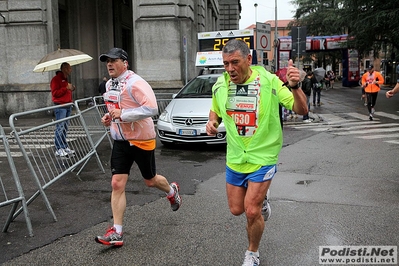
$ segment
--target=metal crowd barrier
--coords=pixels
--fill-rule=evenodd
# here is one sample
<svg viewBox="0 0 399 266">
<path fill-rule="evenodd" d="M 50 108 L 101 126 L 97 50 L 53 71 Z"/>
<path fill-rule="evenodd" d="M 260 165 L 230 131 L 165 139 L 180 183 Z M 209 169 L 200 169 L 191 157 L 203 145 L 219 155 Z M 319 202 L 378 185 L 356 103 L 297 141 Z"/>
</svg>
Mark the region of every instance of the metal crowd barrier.
<svg viewBox="0 0 399 266">
<path fill-rule="evenodd" d="M 159 116 L 165 109 L 172 99 L 172 97 L 173 93 L 156 93 L 157 102 L 158 108 L 158 114 L 152 117 L 152 118 L 155 124 L 158 120 Z M 107 110 L 103 100 L 103 96 L 96 96 L 92 98 L 93 104 L 97 108 L 99 113 L 100 113 L 100 119 L 106 112 L 107 114 Z M 91 98 L 85 98 L 87 99 L 83 99 L 78 103 L 82 104 L 84 101 L 87 101 L 91 99 Z"/>
<path fill-rule="evenodd" d="M 92 157 L 96 158 L 98 165 L 102 172 L 106 173 L 97 152 L 95 143 L 92 138 L 93 132 L 88 129 L 86 121 L 80 113 L 72 115 L 66 118 L 55 121 L 50 121 L 41 125 L 37 125 L 26 128 L 26 126 L 20 127 L 15 124 L 20 118 L 29 118 L 30 115 L 39 116 L 60 107 L 72 107 L 77 108 L 74 104 L 59 105 L 13 114 L 9 118 L 9 123 L 12 131 L 11 134 L 19 146 L 32 177 L 38 186 L 38 190 L 26 200 L 28 205 L 34 201 L 39 195 L 42 196 L 48 210 L 57 222 L 57 218 L 45 193 L 45 189 L 67 174 L 80 167 L 77 173 L 78 176 L 87 163 Z M 67 122 L 67 139 L 68 147 L 76 152 L 68 157 L 56 156 L 55 140 L 54 135 L 57 123 Z M 13 220 L 19 215 L 22 210 L 21 207 L 13 216 Z"/>
<path fill-rule="evenodd" d="M 101 122 L 101 119 L 106 112 L 107 112 L 106 107 L 103 101 L 101 96 L 98 96 L 91 98 L 92 97 L 80 99 L 75 101 L 75 105 L 77 113 L 81 115 L 85 123 L 86 128 L 90 134 L 96 148 L 97 148 L 104 138 L 108 138 L 111 147 L 113 146 L 112 141 L 109 133 L 109 128 L 104 127 Z"/>
<path fill-rule="evenodd" d="M 96 107 L 97 108 L 100 115 L 100 117 L 102 117 L 108 112 L 107 109 L 106 104 L 105 106 L 104 100 L 102 96 L 96 96 L 91 99 L 93 99 L 92 101 L 93 103 Z"/>
<path fill-rule="evenodd" d="M 33 231 L 31 222 L 28 211 L 26 199 L 17 172 L 16 167 L 12 158 L 10 148 L 7 137 L 5 135 L 3 127 L 0 124 L 0 153 L 5 153 L 9 167 L 7 170 L 4 164 L 1 168 L 0 173 L 0 184 L 1 188 L 0 193 L 0 208 L 11 205 L 11 209 L 8 216 L 4 226 L 2 232 L 7 232 L 8 228 L 19 205 L 21 203 L 25 218 L 26 223 L 28 230 L 30 236 L 33 236 Z"/>
<path fill-rule="evenodd" d="M 165 109 L 169 103 L 170 103 L 173 98 L 173 93 L 156 93 L 157 102 L 158 108 L 158 114 L 155 116 L 153 118 L 154 123 L 157 123 L 159 116 Z"/>
<path fill-rule="evenodd" d="M 101 171 L 105 172 L 95 148 L 107 137 L 112 148 L 112 141 L 110 137 L 109 130 L 102 125 L 101 118 L 107 111 L 102 96 L 98 96 L 77 100 L 73 103 L 63 105 L 62 107 L 72 107 L 75 114 L 63 119 L 55 121 L 51 119 L 43 124 L 28 126 L 24 123 L 17 123 L 21 121 L 28 121 L 31 116 L 40 116 L 52 114 L 60 105 L 13 114 L 8 118 L 11 129 L 11 134 L 7 138 L 0 124 L 0 144 L 2 143 L 9 163 L 11 174 L 3 172 L 4 166 L 0 172 L 0 207 L 12 205 L 12 208 L 2 232 L 6 232 L 10 224 L 23 211 L 30 236 L 33 236 L 33 230 L 29 216 L 28 207 L 37 197 L 41 196 L 54 221 L 58 221 L 44 190 L 67 174 L 80 167 L 76 175 L 80 174 L 90 159 L 94 156 Z M 9 142 L 17 143 L 21 154 L 28 168 L 26 169 L 32 177 L 37 186 L 37 191 L 27 199 L 24 194 L 9 147 Z M 76 152 L 72 155 L 67 157 L 56 156 L 55 144 L 55 131 L 57 123 L 67 122 L 67 137 L 68 147 Z M 172 93 L 156 93 L 159 113 L 152 120 L 157 123 L 158 118 L 172 99 Z M 13 184 L 10 184 L 10 175 L 13 179 Z M 21 203 L 21 207 L 17 210 L 19 203 Z M 2 174 L 7 175 L 5 179 Z"/>
</svg>

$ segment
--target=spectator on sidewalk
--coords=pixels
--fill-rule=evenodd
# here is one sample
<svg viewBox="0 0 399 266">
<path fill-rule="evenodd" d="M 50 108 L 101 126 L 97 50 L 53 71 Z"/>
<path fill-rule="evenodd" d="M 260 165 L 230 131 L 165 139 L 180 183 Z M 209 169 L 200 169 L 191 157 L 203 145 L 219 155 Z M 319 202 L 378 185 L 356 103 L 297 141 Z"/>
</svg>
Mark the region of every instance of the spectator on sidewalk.
<svg viewBox="0 0 399 266">
<path fill-rule="evenodd" d="M 65 62 L 60 65 L 60 71 L 57 71 L 55 76 L 51 79 L 50 85 L 52 97 L 52 102 L 56 105 L 61 105 L 65 104 L 72 103 L 72 93 L 76 88 L 75 86 L 68 82 L 68 78 L 72 72 L 72 68 L 69 63 Z M 75 153 L 75 151 L 69 148 L 67 141 L 68 121 L 63 121 L 56 124 L 55 133 L 55 140 L 56 156 L 67 157 Z M 55 119 L 60 120 L 70 116 L 72 110 L 72 106 L 61 106 L 58 108 L 54 109 Z"/>
<path fill-rule="evenodd" d="M 313 100 L 313 106 L 316 106 L 316 102 L 318 107 L 319 106 L 321 105 L 321 99 L 322 82 L 317 81 L 317 80 L 314 74 L 311 79 L 312 84 Z"/>
<path fill-rule="evenodd" d="M 103 95 L 106 91 L 106 83 L 108 80 L 108 78 L 104 76 L 102 81 L 99 85 L 98 90 L 100 96 L 104 96 Z"/>
<path fill-rule="evenodd" d="M 312 90 L 312 81 L 313 73 L 310 71 L 308 71 L 302 83 L 302 89 L 303 91 L 306 96 L 307 101 L 308 111 L 304 116 L 303 114 L 303 122 L 307 123 L 312 121 L 309 116 L 310 104 L 310 98 Z"/>
<path fill-rule="evenodd" d="M 333 89 L 334 88 L 335 76 L 334 71 L 330 70 L 327 73 L 327 78 L 329 82 L 329 88 Z"/>
</svg>

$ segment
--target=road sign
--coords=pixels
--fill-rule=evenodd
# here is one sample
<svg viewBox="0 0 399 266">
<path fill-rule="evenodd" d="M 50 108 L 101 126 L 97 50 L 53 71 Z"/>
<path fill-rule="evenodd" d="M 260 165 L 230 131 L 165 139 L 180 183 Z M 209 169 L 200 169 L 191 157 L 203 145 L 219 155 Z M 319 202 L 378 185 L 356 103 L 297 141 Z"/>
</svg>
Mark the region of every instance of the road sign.
<svg viewBox="0 0 399 266">
<path fill-rule="evenodd" d="M 300 27 L 293 27 L 291 28 L 292 38 L 292 51 L 294 55 L 298 55 L 298 56 L 302 55 L 306 53 L 306 37 L 307 33 L 306 26 L 302 26 Z"/>
<path fill-rule="evenodd" d="M 270 42 L 271 34 L 271 25 L 269 24 L 261 23 L 257 22 L 256 25 L 256 50 L 269 51 L 271 51 L 271 40 Z"/>
</svg>

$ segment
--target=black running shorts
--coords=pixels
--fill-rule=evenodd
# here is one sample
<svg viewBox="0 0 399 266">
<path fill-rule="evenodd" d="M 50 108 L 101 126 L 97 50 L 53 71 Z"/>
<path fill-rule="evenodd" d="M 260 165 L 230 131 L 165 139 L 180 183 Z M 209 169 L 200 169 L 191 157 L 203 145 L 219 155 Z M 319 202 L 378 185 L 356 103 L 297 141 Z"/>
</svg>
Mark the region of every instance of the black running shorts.
<svg viewBox="0 0 399 266">
<path fill-rule="evenodd" d="M 133 146 L 127 141 L 114 141 L 112 152 L 111 161 L 111 170 L 112 174 L 130 174 L 130 170 L 134 162 L 136 162 L 140 170 L 141 174 L 144 179 L 149 179 L 153 178 L 156 174 L 155 155 L 153 150 L 149 151 L 141 149 L 135 146 Z"/>
</svg>

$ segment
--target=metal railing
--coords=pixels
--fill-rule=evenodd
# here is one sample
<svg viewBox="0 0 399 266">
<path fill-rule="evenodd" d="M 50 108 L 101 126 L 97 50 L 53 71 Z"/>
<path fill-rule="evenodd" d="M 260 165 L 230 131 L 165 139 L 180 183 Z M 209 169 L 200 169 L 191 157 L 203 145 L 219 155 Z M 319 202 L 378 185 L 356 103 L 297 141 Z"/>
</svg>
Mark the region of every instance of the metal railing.
<svg viewBox="0 0 399 266">
<path fill-rule="evenodd" d="M 167 106 L 171 101 L 173 98 L 173 93 L 156 93 L 157 102 L 158 108 L 158 114 L 152 118 L 155 124 L 158 120 L 160 114 L 164 111 Z"/>
<path fill-rule="evenodd" d="M 162 113 L 173 98 L 173 93 L 156 93 L 157 102 L 158 108 L 158 114 L 152 117 L 152 118 L 155 124 L 157 122 L 160 114 Z M 104 103 L 103 98 L 102 96 L 96 96 L 92 98 L 90 98 L 82 99 L 80 103 L 81 104 L 86 100 L 92 100 L 93 105 L 97 108 L 101 118 L 107 111 L 106 107 Z"/>
<path fill-rule="evenodd" d="M 96 150 L 106 137 L 112 147 L 113 143 L 109 133 L 109 128 L 104 127 L 101 122 L 101 118 L 107 111 L 102 97 L 98 96 L 77 100 L 73 103 L 63 105 L 59 105 L 13 114 L 8 118 L 11 132 L 7 138 L 1 125 L 0 126 L 0 154 L 6 155 L 10 168 L 2 167 L 0 173 L 0 207 L 12 205 L 12 209 L 7 217 L 3 232 L 7 231 L 10 223 L 16 219 L 20 213 L 24 212 L 26 222 L 30 236 L 33 236 L 33 230 L 29 216 L 28 207 L 37 197 L 41 196 L 54 221 L 58 221 L 45 191 L 48 187 L 67 174 L 76 170 L 77 177 L 91 158 L 95 158 L 100 169 L 104 174 L 105 171 Z M 13 156 L 20 158 L 27 167 L 22 170 L 29 174 L 25 175 L 33 178 L 29 181 L 38 189 L 28 197 L 24 196 L 23 187 L 20 182 L 16 167 L 14 163 Z M 67 128 L 67 146 L 75 152 L 71 155 L 63 156 L 57 155 L 55 146 L 57 139 L 54 132 L 62 125 Z M 48 121 L 41 119 L 40 124 L 24 123 L 33 117 L 39 117 L 45 114 L 53 114 L 55 109 L 60 107 L 73 109 L 74 115 L 58 120 L 49 117 Z M 172 99 L 172 93 L 157 94 L 158 111 L 160 113 L 153 117 L 153 122 L 157 122 L 158 118 Z M 14 146 L 18 146 L 18 152 L 13 154 L 8 144 L 13 142 Z M 5 152 L 1 152 L 2 146 Z"/>
<path fill-rule="evenodd" d="M 25 218 L 26 223 L 28 230 L 30 236 L 33 236 L 33 231 L 31 222 L 28 211 L 26 199 L 17 172 L 11 153 L 9 143 L 3 128 L 0 124 L 0 151 L 5 154 L 9 165 L 9 170 L 5 166 L 1 167 L 0 174 L 0 184 L 1 188 L 0 193 L 0 208 L 7 206 L 12 205 L 4 226 L 2 232 L 7 232 L 8 228 L 19 205 L 21 203 Z"/>
<path fill-rule="evenodd" d="M 68 108 L 73 107 L 78 108 L 73 104 L 60 105 L 19 113 L 12 114 L 9 119 L 9 123 L 12 131 L 11 134 L 19 146 L 31 175 L 39 189 L 26 201 L 28 205 L 34 201 L 39 195 L 42 196 L 48 210 L 52 215 L 54 220 L 57 221 L 56 216 L 46 195 L 44 190 L 68 173 L 73 171 L 80 166 L 77 174 L 78 176 L 89 160 L 95 156 L 98 165 L 102 172 L 105 173 L 103 166 L 97 153 L 95 144 L 92 138 L 92 133 L 87 126 L 86 122 L 81 113 L 75 114 L 65 118 L 30 127 L 19 126 L 14 123 L 20 118 L 32 115 L 37 116 L 60 107 Z M 68 156 L 57 156 L 56 154 L 54 133 L 58 123 L 66 124 L 67 128 L 67 139 L 68 147 L 76 152 Z M 22 210 L 21 207 L 13 216 L 13 220 L 19 215 Z"/>
<path fill-rule="evenodd" d="M 108 138 L 108 140 L 112 148 L 112 141 L 110 135 L 108 134 L 109 128 L 104 127 L 101 122 L 102 116 L 107 112 L 106 107 L 102 100 L 102 97 L 97 97 L 80 99 L 75 101 L 75 105 L 77 113 L 81 115 L 81 116 L 84 121 L 85 126 L 90 134 L 93 141 L 95 147 L 97 148 L 104 138 Z M 87 101 L 91 104 L 86 105 Z"/>
</svg>

